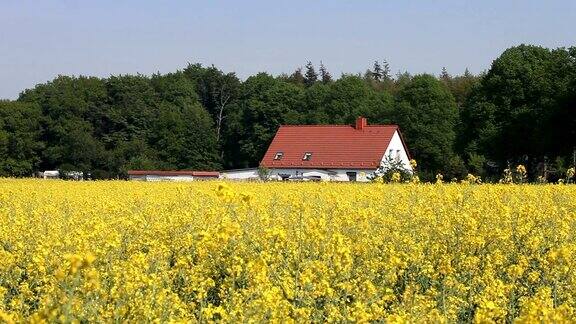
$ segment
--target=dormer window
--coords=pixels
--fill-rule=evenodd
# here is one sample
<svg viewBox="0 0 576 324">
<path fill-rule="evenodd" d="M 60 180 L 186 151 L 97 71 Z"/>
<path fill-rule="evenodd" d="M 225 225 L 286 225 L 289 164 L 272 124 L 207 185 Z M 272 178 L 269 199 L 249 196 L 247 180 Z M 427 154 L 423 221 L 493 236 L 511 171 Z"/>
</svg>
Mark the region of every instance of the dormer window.
<svg viewBox="0 0 576 324">
<path fill-rule="evenodd" d="M 281 160 L 283 156 L 283 152 L 277 152 L 274 157 L 274 160 Z"/>
<path fill-rule="evenodd" d="M 302 158 L 303 161 L 310 161 L 312 156 L 312 153 L 308 152 L 304 153 L 304 154 Z"/>
</svg>

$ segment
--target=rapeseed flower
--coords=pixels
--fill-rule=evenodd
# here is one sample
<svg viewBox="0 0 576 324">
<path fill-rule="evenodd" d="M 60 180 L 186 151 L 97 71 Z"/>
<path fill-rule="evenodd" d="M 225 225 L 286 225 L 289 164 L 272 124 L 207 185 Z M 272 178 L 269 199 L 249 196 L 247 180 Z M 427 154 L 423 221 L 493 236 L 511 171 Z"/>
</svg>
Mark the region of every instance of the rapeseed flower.
<svg viewBox="0 0 576 324">
<path fill-rule="evenodd" d="M 370 185 L 319 183 L 251 183 L 215 182 L 174 183 L 108 182 L 74 182 L 0 179 L 0 322 L 276 322 L 407 322 L 570 322 L 576 314 L 576 229 L 576 188 L 572 185 L 467 185 L 481 182 L 471 174 L 465 183 L 436 186 L 424 184 L 388 184 Z"/>
</svg>

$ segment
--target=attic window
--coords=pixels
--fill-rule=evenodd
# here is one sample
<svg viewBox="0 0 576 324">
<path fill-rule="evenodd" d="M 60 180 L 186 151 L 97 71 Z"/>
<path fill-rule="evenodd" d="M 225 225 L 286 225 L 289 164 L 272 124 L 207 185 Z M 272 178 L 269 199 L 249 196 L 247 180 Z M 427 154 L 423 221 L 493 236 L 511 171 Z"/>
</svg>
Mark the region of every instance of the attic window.
<svg viewBox="0 0 576 324">
<path fill-rule="evenodd" d="M 312 156 L 312 153 L 308 152 L 304 153 L 302 160 L 305 161 L 310 161 Z"/>
<path fill-rule="evenodd" d="M 277 152 L 274 157 L 274 160 L 281 160 L 283 156 L 283 152 Z"/>
</svg>

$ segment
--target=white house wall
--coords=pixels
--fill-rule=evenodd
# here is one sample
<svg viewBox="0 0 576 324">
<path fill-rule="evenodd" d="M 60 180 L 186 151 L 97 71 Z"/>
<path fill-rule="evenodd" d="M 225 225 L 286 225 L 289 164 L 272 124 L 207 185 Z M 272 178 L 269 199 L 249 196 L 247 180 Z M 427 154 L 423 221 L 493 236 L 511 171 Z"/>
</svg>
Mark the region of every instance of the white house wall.
<svg viewBox="0 0 576 324">
<path fill-rule="evenodd" d="M 348 177 L 347 172 L 356 172 L 356 181 L 361 182 L 366 182 L 370 181 L 368 177 L 374 174 L 374 170 L 358 169 L 333 169 L 335 170 L 330 170 L 336 173 L 332 178 L 331 180 L 336 181 L 349 181 Z"/>
<path fill-rule="evenodd" d="M 248 169 L 230 170 L 221 172 L 221 178 L 223 179 L 238 180 L 254 180 L 259 179 L 258 169 L 254 168 L 253 168 Z"/>
<path fill-rule="evenodd" d="M 319 177 L 325 181 L 349 181 L 348 177 L 347 172 L 356 172 L 357 177 L 357 181 L 362 182 L 369 181 L 368 176 L 372 175 L 375 170 L 355 169 L 270 169 L 270 179 L 275 180 L 281 180 L 281 175 L 288 175 L 292 178 L 297 177 Z"/>
<path fill-rule="evenodd" d="M 187 176 L 169 176 L 149 175 L 138 175 L 134 176 L 130 176 L 130 180 L 151 181 L 193 181 L 195 177 L 186 175 Z"/>
<path fill-rule="evenodd" d="M 412 171 L 412 167 L 411 167 L 409 158 L 402 141 L 397 130 L 393 136 L 390 142 L 388 147 L 385 152 L 384 156 L 382 158 L 382 162 L 384 162 L 386 157 L 390 154 L 390 150 L 392 150 L 392 158 L 396 158 L 397 151 L 399 151 L 399 156 L 402 163 L 404 167 L 408 170 Z"/>
<path fill-rule="evenodd" d="M 147 181 L 193 181 L 195 177 L 191 176 L 164 176 L 148 175 L 147 177 Z"/>
</svg>

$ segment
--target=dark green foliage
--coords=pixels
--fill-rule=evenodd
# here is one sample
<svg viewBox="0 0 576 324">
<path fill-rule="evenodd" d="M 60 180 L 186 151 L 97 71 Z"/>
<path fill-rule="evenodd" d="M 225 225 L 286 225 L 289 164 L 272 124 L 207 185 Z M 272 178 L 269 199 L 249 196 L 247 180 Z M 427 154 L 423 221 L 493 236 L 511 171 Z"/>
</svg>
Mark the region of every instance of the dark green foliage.
<svg viewBox="0 0 576 324">
<path fill-rule="evenodd" d="M 381 81 L 384 73 L 382 67 L 378 61 L 375 61 L 371 73 L 372 78 L 377 81 Z"/>
<path fill-rule="evenodd" d="M 397 84 L 390 74 L 391 70 L 389 65 L 385 59 L 382 63 L 375 61 L 371 70 L 367 70 L 364 75 L 364 80 L 374 89 L 378 91 L 392 93 L 396 93 Z M 396 80 L 400 82 L 400 79 Z"/>
<path fill-rule="evenodd" d="M 333 81 L 330 72 L 328 72 L 327 68 L 324 66 L 322 62 L 320 64 L 320 75 L 321 81 L 323 84 L 327 84 Z"/>
<path fill-rule="evenodd" d="M 451 75 L 445 68 L 439 77 L 402 73 L 392 76 L 389 63 L 376 61 L 364 75 L 343 75 L 335 79 L 321 62 L 318 74 L 310 61 L 290 75 L 272 76 L 262 72 L 241 82 L 234 73 L 226 73 L 215 67 L 189 64 L 184 70 L 162 75 L 123 75 L 106 78 L 60 76 L 49 82 L 23 92 L 17 101 L 0 101 L 0 176 L 28 176 L 39 170 L 54 169 L 91 172 L 93 178 L 123 178 L 130 169 L 209 169 L 257 167 L 280 124 L 353 124 L 358 116 L 367 117 L 370 124 L 399 124 L 411 155 L 418 161 L 421 179 L 430 181 L 440 172 L 448 179 L 462 178 L 469 172 L 491 179 L 509 164 L 524 163 L 533 180 L 542 169 L 552 177 L 571 166 L 576 143 L 576 48 L 552 50 L 533 46 L 522 45 L 507 50 L 493 63 L 489 71 L 476 77 L 466 70 L 463 75 Z"/>
<path fill-rule="evenodd" d="M 219 169 L 220 163 L 216 148 L 217 146 L 216 139 L 213 133 L 212 121 L 209 114 L 197 103 L 191 104 L 177 105 L 167 102 L 162 102 L 158 108 L 158 115 L 154 122 L 150 141 L 150 145 L 157 155 L 159 169 L 192 169 L 196 170 L 207 169 Z"/>
<path fill-rule="evenodd" d="M 329 101 L 324 105 L 325 115 L 330 116 L 329 123 L 338 124 L 353 124 L 355 120 L 358 116 L 363 116 L 368 118 L 370 123 L 376 124 L 381 123 L 390 123 L 393 109 L 392 97 L 389 93 L 375 91 L 358 76 L 344 75 L 330 86 L 329 93 Z"/>
<path fill-rule="evenodd" d="M 95 122 L 99 119 L 98 115 L 106 109 L 107 101 L 107 93 L 105 83 L 101 79 L 90 77 L 82 77 L 76 78 L 63 76 L 59 76 L 51 82 L 37 86 L 35 89 L 25 91 L 20 97 L 20 101 L 25 102 L 36 103 L 41 107 L 42 113 L 41 125 L 43 130 L 42 137 L 45 147 L 41 155 L 41 169 L 55 169 L 64 164 L 72 165 L 80 171 L 88 170 L 103 162 L 104 144 L 95 139 Z"/>
<path fill-rule="evenodd" d="M 238 131 L 233 137 L 238 145 L 238 150 L 232 155 L 240 167 L 257 166 L 280 125 L 285 124 L 297 124 L 302 123 L 302 118 L 305 114 L 303 102 L 304 90 L 296 85 L 282 81 L 267 74 L 261 73 L 247 79 L 244 85 L 243 95 L 241 99 L 241 112 L 237 118 Z"/>
<path fill-rule="evenodd" d="M 461 112 L 462 126 L 461 149 L 465 155 L 480 154 L 502 167 L 509 163 L 521 163 L 527 165 L 532 177 L 536 177 L 535 171 L 549 158 L 571 155 L 576 143 L 575 124 L 574 84 L 576 77 L 576 58 L 569 50 L 561 49 L 551 50 L 541 47 L 522 45 L 507 50 L 493 62 L 492 67 L 473 90 Z"/>
<path fill-rule="evenodd" d="M 313 65 L 309 60 L 306 65 L 306 71 L 305 75 L 304 84 L 308 87 L 312 86 L 313 84 L 317 82 L 318 78 L 318 75 Z"/>
<path fill-rule="evenodd" d="M 305 78 L 304 74 L 302 72 L 302 68 L 298 67 L 288 78 L 284 79 L 289 82 L 300 86 L 304 86 L 306 81 Z"/>
<path fill-rule="evenodd" d="M 217 143 L 210 116 L 198 101 L 195 83 L 179 72 L 165 75 L 155 75 L 150 78 L 141 75 L 111 77 L 107 79 L 58 77 L 53 81 L 22 93 L 19 101 L 37 104 L 41 108 L 40 125 L 37 129 L 44 147 L 38 154 L 37 159 L 42 162 L 34 170 L 61 169 L 91 172 L 96 177 L 125 177 L 127 169 L 214 169 L 220 166 Z"/>
<path fill-rule="evenodd" d="M 421 168 L 423 177 L 426 180 L 437 173 L 447 173 L 455 158 L 453 148 L 455 137 L 455 128 L 458 117 L 458 112 L 453 96 L 441 82 L 432 75 L 419 75 L 412 78 L 410 82 L 398 93 L 395 119 L 399 125 L 405 137 L 407 146 L 418 161 Z"/>
<path fill-rule="evenodd" d="M 211 115 L 215 123 L 217 140 L 220 141 L 221 135 L 227 127 L 226 120 L 234 111 L 238 106 L 237 100 L 240 94 L 241 88 L 241 83 L 234 73 L 224 73 L 213 66 L 204 69 L 200 64 L 189 65 L 184 71 L 184 74 L 195 83 L 198 95 L 203 106 Z M 223 139 L 224 143 L 227 140 Z"/>
<path fill-rule="evenodd" d="M 5 101 L 0 101 L 0 176 L 31 176 L 38 167 L 40 162 L 39 155 L 44 145 L 40 138 L 41 128 L 40 124 L 41 112 L 39 105 L 25 103 Z"/>
<path fill-rule="evenodd" d="M 472 75 L 467 68 L 462 76 L 451 76 L 444 67 L 441 74 L 439 78 L 441 82 L 442 81 L 452 94 L 459 108 L 463 106 L 466 100 L 469 96 L 474 86 L 476 86 L 481 79 L 477 76 Z"/>
</svg>

